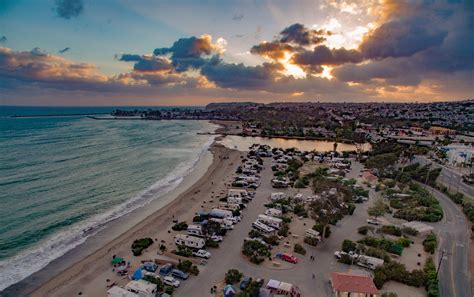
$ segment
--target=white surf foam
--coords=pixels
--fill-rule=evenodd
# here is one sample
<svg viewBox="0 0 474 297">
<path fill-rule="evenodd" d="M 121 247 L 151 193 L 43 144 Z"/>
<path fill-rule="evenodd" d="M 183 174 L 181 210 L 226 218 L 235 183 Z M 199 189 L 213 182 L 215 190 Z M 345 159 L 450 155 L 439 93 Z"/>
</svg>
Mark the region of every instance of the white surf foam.
<svg viewBox="0 0 474 297">
<path fill-rule="evenodd" d="M 210 136 L 208 140 L 192 161 L 186 164 L 179 165 L 173 172 L 163 179 L 158 181 L 143 192 L 112 209 L 102 214 L 94 216 L 87 220 L 73 225 L 64 230 L 50 236 L 46 238 L 31 248 L 27 249 L 12 257 L 0 261 L 0 291 L 22 280 L 43 268 L 52 261 L 62 256 L 67 252 L 85 242 L 87 238 L 95 234 L 103 228 L 105 228 L 107 223 L 148 204 L 152 201 L 164 195 L 177 187 L 183 180 L 188 175 L 195 169 L 206 153 L 214 140 L 215 136 Z"/>
</svg>

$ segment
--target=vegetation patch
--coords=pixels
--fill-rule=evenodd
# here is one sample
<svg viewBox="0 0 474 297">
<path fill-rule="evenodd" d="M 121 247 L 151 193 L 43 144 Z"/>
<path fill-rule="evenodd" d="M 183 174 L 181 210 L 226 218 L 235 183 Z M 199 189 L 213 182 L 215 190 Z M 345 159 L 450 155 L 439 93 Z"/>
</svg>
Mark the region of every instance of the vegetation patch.
<svg viewBox="0 0 474 297">
<path fill-rule="evenodd" d="M 138 239 L 133 242 L 131 246 L 132 251 L 134 256 L 139 256 L 142 254 L 143 250 L 147 248 L 151 245 L 153 244 L 153 240 L 150 238 L 141 238 L 143 239 Z"/>
</svg>

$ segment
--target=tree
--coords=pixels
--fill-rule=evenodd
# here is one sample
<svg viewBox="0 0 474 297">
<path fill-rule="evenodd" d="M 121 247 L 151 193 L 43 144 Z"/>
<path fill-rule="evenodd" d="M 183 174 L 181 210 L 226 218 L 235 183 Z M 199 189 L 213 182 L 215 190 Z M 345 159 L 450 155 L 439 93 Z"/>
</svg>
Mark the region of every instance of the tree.
<svg viewBox="0 0 474 297">
<path fill-rule="evenodd" d="M 231 284 L 239 282 L 243 275 L 243 274 L 236 269 L 230 269 L 225 275 L 225 280 L 227 284 Z"/>
<path fill-rule="evenodd" d="M 369 208 L 367 212 L 368 212 L 369 216 L 378 217 L 382 216 L 385 214 L 386 210 L 386 206 L 381 198 L 380 198 L 375 201 L 373 206 Z"/>
</svg>

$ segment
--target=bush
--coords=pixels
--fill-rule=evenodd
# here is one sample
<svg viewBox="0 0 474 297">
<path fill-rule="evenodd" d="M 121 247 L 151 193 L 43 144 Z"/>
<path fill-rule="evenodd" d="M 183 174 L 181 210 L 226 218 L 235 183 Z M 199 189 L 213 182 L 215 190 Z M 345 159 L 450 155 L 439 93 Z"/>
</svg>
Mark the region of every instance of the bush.
<svg viewBox="0 0 474 297">
<path fill-rule="evenodd" d="M 398 243 L 391 240 L 385 239 L 379 239 L 372 237 L 368 236 L 370 237 L 365 237 L 365 238 L 358 241 L 358 242 L 375 248 L 379 248 L 384 250 L 390 253 L 395 253 L 393 254 L 401 255 L 403 251 L 403 246 Z"/>
<path fill-rule="evenodd" d="M 211 240 L 207 240 L 206 243 L 206 247 L 214 248 L 218 248 L 219 246 L 219 242 Z"/>
<path fill-rule="evenodd" d="M 188 260 L 184 260 L 184 261 L 179 262 L 176 267 L 180 270 L 188 273 L 189 272 L 190 272 L 192 266 L 193 266 L 192 262 Z"/>
<path fill-rule="evenodd" d="M 167 286 L 164 291 L 166 294 L 171 295 L 172 295 L 174 291 L 174 287 L 170 286 Z"/>
<path fill-rule="evenodd" d="M 307 236 L 304 239 L 304 243 L 305 243 L 312 246 L 316 246 L 318 243 L 318 239 L 313 237 Z"/>
<path fill-rule="evenodd" d="M 289 225 L 285 223 L 283 223 L 282 227 L 278 230 L 277 234 L 280 236 L 282 236 L 287 237 L 288 235 L 289 229 Z"/>
<path fill-rule="evenodd" d="M 399 238 L 396 242 L 398 244 L 402 246 L 403 247 L 409 247 L 411 245 L 412 241 L 410 239 L 403 237 Z"/>
<path fill-rule="evenodd" d="M 428 253 L 434 254 L 435 251 L 437 246 L 437 239 L 435 234 L 434 233 L 430 233 L 424 240 L 423 243 L 423 245 L 425 252 L 430 252 Z"/>
<path fill-rule="evenodd" d="M 274 246 L 275 246 L 279 244 L 279 240 L 278 236 L 274 235 L 270 235 L 272 236 L 267 236 L 263 237 L 263 239 L 266 243 L 271 245 Z"/>
<path fill-rule="evenodd" d="M 388 281 L 392 280 L 398 282 L 411 286 L 419 287 L 425 284 L 426 278 L 424 271 L 420 270 L 414 270 L 410 272 L 406 270 L 406 267 L 402 264 L 395 262 L 385 263 L 382 267 L 377 267 L 374 272 L 374 282 L 378 289 L 382 288 L 383 284 Z"/>
<path fill-rule="evenodd" d="M 439 282 L 436 275 L 436 268 L 432 258 L 430 256 L 425 263 L 424 272 L 426 274 L 426 278 L 425 287 L 427 292 L 427 296 L 430 297 L 437 297 L 440 295 L 439 290 Z"/>
<path fill-rule="evenodd" d="M 348 206 L 348 211 L 349 215 L 353 215 L 354 212 L 356 208 L 356 205 L 352 203 L 349 203 Z"/>
<path fill-rule="evenodd" d="M 298 216 L 305 216 L 306 212 L 305 207 L 304 209 L 304 205 L 300 204 L 296 204 L 293 209 L 294 214 Z"/>
<path fill-rule="evenodd" d="M 397 236 L 401 236 L 402 234 L 402 230 L 399 228 L 395 226 L 391 225 L 385 225 L 380 228 L 379 227 L 380 232 L 391 235 Z"/>
<path fill-rule="evenodd" d="M 159 277 L 156 277 L 156 278 L 150 275 L 145 275 L 143 278 L 143 280 L 157 285 L 157 291 L 162 291 L 164 286 L 164 285 Z"/>
<path fill-rule="evenodd" d="M 194 275 L 196 276 L 199 275 L 199 271 L 200 272 L 197 266 L 198 265 L 193 265 L 190 270 L 189 272 Z"/>
<path fill-rule="evenodd" d="M 298 254 L 304 255 L 306 254 L 306 250 L 304 248 L 301 244 L 295 244 L 294 247 L 294 252 L 296 253 L 300 253 Z"/>
<path fill-rule="evenodd" d="M 243 274 L 236 269 L 230 269 L 225 275 L 225 281 L 227 284 L 231 284 L 238 283 L 241 279 L 243 276 Z"/>
<path fill-rule="evenodd" d="M 358 233 L 363 235 L 367 235 L 368 231 L 368 226 L 362 226 L 358 228 Z"/>
<path fill-rule="evenodd" d="M 251 262 L 258 264 L 259 264 L 264 261 L 265 256 L 266 257 L 270 257 L 271 255 L 270 251 L 266 245 L 258 241 L 254 240 L 245 241 L 242 249 L 242 253 L 249 258 Z"/>
<path fill-rule="evenodd" d="M 133 242 L 131 246 L 132 251 L 134 256 L 139 256 L 141 255 L 143 250 L 147 248 L 151 245 L 152 245 L 153 241 L 151 238 L 141 238 L 143 239 L 138 239 Z"/>
<path fill-rule="evenodd" d="M 340 258 L 339 257 L 338 262 L 349 265 L 353 264 L 353 259 L 347 254 L 342 254 Z"/>
<path fill-rule="evenodd" d="M 184 221 L 182 222 L 176 223 L 176 224 L 172 226 L 172 230 L 177 231 L 182 231 L 187 229 L 188 227 L 187 223 Z"/>
<path fill-rule="evenodd" d="M 291 223 L 292 219 L 290 218 L 292 217 L 282 216 L 279 218 L 281 219 L 283 223 L 287 224 Z"/>
<path fill-rule="evenodd" d="M 343 251 L 347 253 L 351 251 L 352 251 L 356 250 L 357 246 L 357 244 L 351 240 L 345 239 L 342 243 L 342 251 Z"/>
<path fill-rule="evenodd" d="M 184 257 L 191 257 L 192 255 L 192 250 L 187 247 L 180 245 L 176 248 L 178 249 L 174 251 L 175 254 Z"/>
</svg>

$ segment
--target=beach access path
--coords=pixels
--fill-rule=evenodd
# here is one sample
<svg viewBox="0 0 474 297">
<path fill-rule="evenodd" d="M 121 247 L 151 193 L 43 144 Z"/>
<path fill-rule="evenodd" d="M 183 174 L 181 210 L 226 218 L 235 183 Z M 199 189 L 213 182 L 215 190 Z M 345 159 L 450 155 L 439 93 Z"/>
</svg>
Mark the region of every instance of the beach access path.
<svg viewBox="0 0 474 297">
<path fill-rule="evenodd" d="M 367 209 L 373 202 L 373 198 L 362 204 L 358 204 L 353 216 L 347 216 L 338 222 L 336 226 L 331 226 L 331 234 L 330 238 L 321 243 L 315 248 L 305 245 L 307 252 L 306 256 L 295 254 L 301 261 L 290 269 L 267 268 L 250 262 L 242 256 L 241 251 L 243 240 L 251 229 L 252 222 L 256 220 L 257 216 L 265 211 L 265 204 L 269 202 L 270 193 L 282 191 L 282 189 L 273 189 L 270 182 L 273 176 L 271 169 L 271 159 L 264 158 L 264 169 L 261 173 L 261 186 L 257 189 L 256 197 L 248 204 L 247 208 L 243 213 L 243 218 L 225 238 L 218 249 L 213 249 L 211 258 L 206 266 L 200 266 L 201 273 L 196 277 L 182 283 L 181 287 L 176 291 L 175 296 L 190 296 L 197 297 L 214 295 L 210 293 L 210 288 L 217 283 L 223 281 L 226 272 L 230 269 L 237 269 L 247 276 L 255 278 L 273 279 L 291 283 L 298 286 L 303 296 L 331 296 L 330 275 L 331 271 L 347 272 L 350 266 L 338 262 L 334 257 L 334 251 L 340 250 L 343 239 L 355 239 L 357 235 L 357 228 L 366 224 L 367 214 Z M 354 162 L 351 171 L 346 177 L 351 178 L 357 178 L 361 172 L 362 166 L 359 162 Z M 370 190 L 370 197 L 374 197 L 376 191 Z M 292 193 L 293 189 L 287 189 L 282 192 Z M 315 261 L 310 261 L 310 256 L 315 256 Z M 311 278 L 314 273 L 316 278 Z M 353 271 L 359 269 L 353 267 Z M 273 255 L 276 250 L 272 250 Z"/>
</svg>

